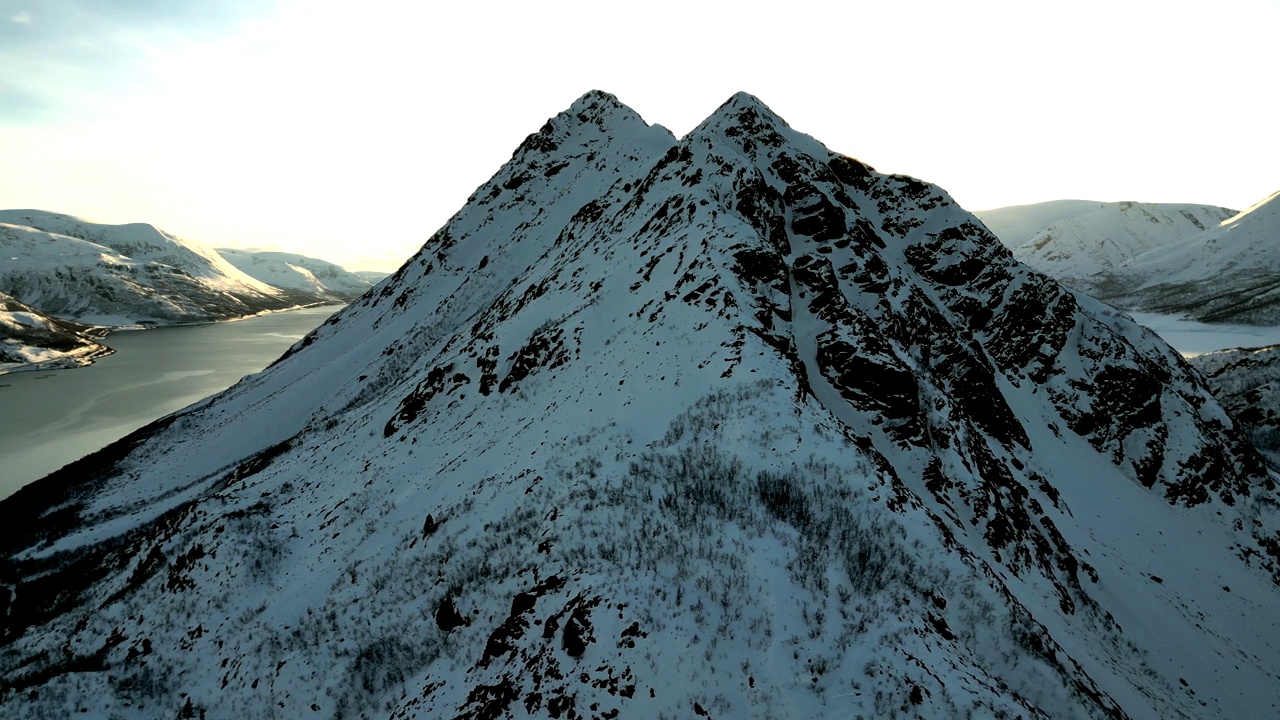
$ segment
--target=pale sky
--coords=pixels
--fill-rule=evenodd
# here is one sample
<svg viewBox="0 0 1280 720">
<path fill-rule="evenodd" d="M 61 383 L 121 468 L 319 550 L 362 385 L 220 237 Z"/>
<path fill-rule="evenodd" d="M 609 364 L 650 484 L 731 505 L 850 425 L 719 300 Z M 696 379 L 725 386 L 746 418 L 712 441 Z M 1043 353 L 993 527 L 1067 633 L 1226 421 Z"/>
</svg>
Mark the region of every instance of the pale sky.
<svg viewBox="0 0 1280 720">
<path fill-rule="evenodd" d="M 648 120 L 683 135 L 739 89 L 755 94 L 796 128 L 885 172 L 907 173 L 940 185 L 971 211 L 1064 198 L 1208 203 L 1242 210 L 1280 188 L 1276 69 L 1280 68 L 1280 0 L 1045 2 L 648 1 L 644 2 L 434 2 L 398 0 L 0 0 L 0 208 L 38 208 L 109 222 L 148 222 L 214 246 L 267 247 L 308 254 L 359 269 L 394 270 L 506 160 L 522 139 L 590 88 L 610 91 Z"/>
</svg>

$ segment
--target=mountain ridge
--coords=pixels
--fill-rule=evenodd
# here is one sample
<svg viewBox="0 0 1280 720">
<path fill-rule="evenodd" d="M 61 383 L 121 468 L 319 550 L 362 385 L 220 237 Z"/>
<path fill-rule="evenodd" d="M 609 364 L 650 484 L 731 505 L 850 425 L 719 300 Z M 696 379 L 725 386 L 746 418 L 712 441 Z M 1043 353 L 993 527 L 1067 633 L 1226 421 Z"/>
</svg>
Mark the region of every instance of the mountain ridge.
<svg viewBox="0 0 1280 720">
<path fill-rule="evenodd" d="M 316 301 L 265 284 L 242 273 L 211 248 L 164 233 L 150 224 L 104 225 L 57 213 L 31 210 L 0 210 L 0 245 L 13 261 L 0 268 L 0 287 L 18 299 L 48 314 L 93 325 L 118 326 L 204 322 L 241 317 Z"/>
<path fill-rule="evenodd" d="M 1107 204 L 1101 201 L 1070 199 L 1063 199 L 1043 202 L 973 211 L 975 215 L 1008 247 L 1014 249 L 1030 240 L 1033 236 L 1045 228 L 1057 222 L 1071 218 Z"/>
<path fill-rule="evenodd" d="M 234 248 L 216 248 L 218 254 L 247 275 L 272 287 L 312 294 L 317 298 L 343 302 L 354 300 L 373 286 L 368 280 L 333 263 L 300 254 L 278 251 L 258 250 L 254 251 Z"/>
<path fill-rule="evenodd" d="M 1241 431 L 1176 354 L 1125 316 L 1025 268 L 944 191 L 908 176 L 884 175 L 793 130 L 752 96 L 737 94 L 680 141 L 590 92 L 543 127 L 390 279 L 318 328 L 266 371 L 149 429 L 53 482 L 43 481 L 2 504 L 19 519 L 56 511 L 56 522 L 19 524 L 1 546 L 0 701 L 52 715 L 87 696 L 126 716 L 139 707 L 256 715 L 273 706 L 346 718 L 375 708 L 394 717 L 778 716 L 1011 714 L 1110 717 L 1243 715 L 1275 711 L 1277 649 L 1264 630 L 1274 603 L 1274 482 Z M 1164 532 L 1203 538 L 1174 559 Z"/>
<path fill-rule="evenodd" d="M 0 268 L 0 288 L 21 305 L 22 321 L 0 324 L 0 341 L 6 345 L 7 370 L 81 366 L 112 352 L 98 342 L 108 329 L 213 322 L 308 306 L 350 301 L 373 287 L 368 279 L 321 260 L 294 254 L 267 252 L 251 254 L 236 250 L 221 251 L 178 237 L 146 223 L 107 225 L 64 214 L 33 210 L 0 210 L 0 253 L 6 260 Z M 242 271 L 228 257 L 258 276 Z M 84 335 L 93 326 L 92 337 Z"/>
<path fill-rule="evenodd" d="M 1205 322 L 1241 322 L 1253 324 L 1275 324 L 1280 314 L 1276 304 L 1280 287 L 1280 218 L 1280 194 L 1280 190 L 1216 226 L 1181 241 L 1148 251 L 1109 272 L 1100 273 L 1092 282 L 1092 289 L 1099 297 L 1122 306 L 1172 314 L 1184 314 Z"/>
<path fill-rule="evenodd" d="M 1211 206 L 1187 204 L 1119 202 L 1105 204 L 1071 218 L 1055 222 L 1013 249 L 1014 255 L 1021 261 L 1071 286 L 1089 292 L 1093 276 L 1115 270 L 1146 252 L 1176 244 L 1206 231 L 1236 214 L 1233 210 Z"/>
</svg>

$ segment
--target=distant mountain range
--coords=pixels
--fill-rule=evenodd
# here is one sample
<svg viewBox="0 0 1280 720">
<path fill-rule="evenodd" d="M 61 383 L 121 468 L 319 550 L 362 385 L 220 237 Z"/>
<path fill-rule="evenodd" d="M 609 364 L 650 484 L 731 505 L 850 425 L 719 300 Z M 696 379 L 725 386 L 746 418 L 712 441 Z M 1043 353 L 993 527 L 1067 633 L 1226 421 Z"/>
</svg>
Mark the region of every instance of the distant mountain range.
<svg viewBox="0 0 1280 720">
<path fill-rule="evenodd" d="M 110 226 L 63 214 L 36 210 L 0 210 L 0 291 L 32 312 L 83 326 L 128 327 L 210 322 L 311 305 L 350 301 L 372 287 L 367 279 L 324 261 L 293 254 L 270 252 L 220 251 L 143 223 Z M 56 339 L 53 345 L 31 345 L 50 335 L 34 335 L 24 329 L 20 338 L 13 324 L 0 326 L 0 343 L 28 348 L 20 357 L 43 358 L 41 365 L 94 356 L 71 348 L 69 338 Z"/>
<path fill-rule="evenodd" d="M 1087 200 L 1064 199 L 1031 204 L 976 211 L 973 213 L 1009 248 L 1015 248 L 1030 240 L 1033 236 L 1057 222 L 1081 215 L 1109 204 L 1102 202 Z"/>
<path fill-rule="evenodd" d="M 1141 254 L 1090 279 L 1089 289 L 1098 297 L 1122 307 L 1189 316 L 1205 322 L 1230 322 L 1269 325 L 1280 324 L 1280 191 L 1244 211 L 1199 233 Z"/>
<path fill-rule="evenodd" d="M 274 287 L 312 295 L 319 298 L 340 302 L 350 302 L 364 293 L 372 286 L 370 280 L 358 273 L 348 271 L 335 264 L 301 255 L 274 251 L 253 251 L 230 248 L 218 248 L 217 252 L 238 269 L 253 278 Z"/>
<path fill-rule="evenodd" d="M 103 326 L 157 325 L 229 319 L 316 301 L 268 285 L 241 272 L 211 248 L 171 235 L 148 224 L 104 225 L 61 214 L 27 210 L 3 210 L 0 219 L 0 255 L 9 260 L 0 266 L 0 289 L 52 316 Z"/>
<path fill-rule="evenodd" d="M 1117 202 L 1098 204 L 1067 217 L 1054 220 L 1011 249 L 1017 259 L 1072 286 L 1083 287 L 1087 279 L 1101 272 L 1112 270 L 1146 251 L 1176 243 L 1213 227 L 1236 213 L 1232 210 L 1205 205 Z M 1063 206 L 1047 203 L 1051 206 L 1081 210 L 1077 205 Z M 1002 225 L 1001 218 L 996 219 L 997 226 Z"/>
<path fill-rule="evenodd" d="M 1266 325 L 1280 322 L 1280 203 L 1277 192 L 1243 212 L 1208 205 L 1123 202 L 1108 203 L 1068 200 L 982 211 L 975 214 L 1012 249 L 1015 257 L 1064 283 L 1126 309 L 1181 315 L 1207 322 L 1234 322 Z"/>
</svg>

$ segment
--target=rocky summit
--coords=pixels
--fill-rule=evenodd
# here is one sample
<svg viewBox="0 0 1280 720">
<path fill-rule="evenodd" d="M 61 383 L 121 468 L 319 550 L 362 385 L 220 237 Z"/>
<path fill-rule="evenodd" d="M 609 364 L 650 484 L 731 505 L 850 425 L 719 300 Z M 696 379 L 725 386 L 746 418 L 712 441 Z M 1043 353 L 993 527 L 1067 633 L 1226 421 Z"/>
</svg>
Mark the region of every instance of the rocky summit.
<svg viewBox="0 0 1280 720">
<path fill-rule="evenodd" d="M 1275 480 L 1242 430 L 1176 352 L 1124 315 L 1018 263 L 981 223 L 933 184 L 879 172 L 793 129 L 756 98 L 738 93 L 680 140 L 596 90 L 545 123 L 399 271 L 320 327 L 264 372 L 58 472 L 0 504 L 8 528 L 0 543 L 0 711 L 10 717 L 498 718 L 1265 717 L 1280 714 L 1280 539 Z"/>
</svg>

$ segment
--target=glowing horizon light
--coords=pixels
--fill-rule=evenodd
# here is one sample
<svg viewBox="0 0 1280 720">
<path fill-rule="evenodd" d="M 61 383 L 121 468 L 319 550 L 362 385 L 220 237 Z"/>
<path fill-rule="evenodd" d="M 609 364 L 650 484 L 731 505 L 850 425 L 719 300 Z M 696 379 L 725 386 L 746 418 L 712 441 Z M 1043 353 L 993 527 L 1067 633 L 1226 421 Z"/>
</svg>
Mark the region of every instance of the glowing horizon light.
<svg viewBox="0 0 1280 720">
<path fill-rule="evenodd" d="M 1271 141 L 1270 70 L 1280 63 L 1269 29 L 1280 26 L 1280 5 L 1272 0 L 1231 0 L 1213 9 L 1143 1 L 1049 6 L 1004 2 L 830 6 L 803 0 L 779 14 L 658 0 L 642 9 L 610 10 L 580 2 L 435 7 L 372 0 L 353 13 L 348 5 L 328 1 L 266 0 L 192 6 L 114 7 L 83 0 L 59 0 L 33 18 L 28 8 L 15 8 L 0 27 L 0 152 L 0 208 L 35 207 L 110 222 L 145 221 L 210 245 L 275 247 L 359 267 L 407 258 L 503 163 L 523 138 L 590 88 L 610 91 L 648 120 L 683 135 L 735 91 L 745 90 L 761 98 L 796 128 L 885 172 L 909 174 L 941 186 L 970 211 L 1068 198 L 1215 204 L 1242 210 L 1279 187 L 1280 145 Z"/>
</svg>

